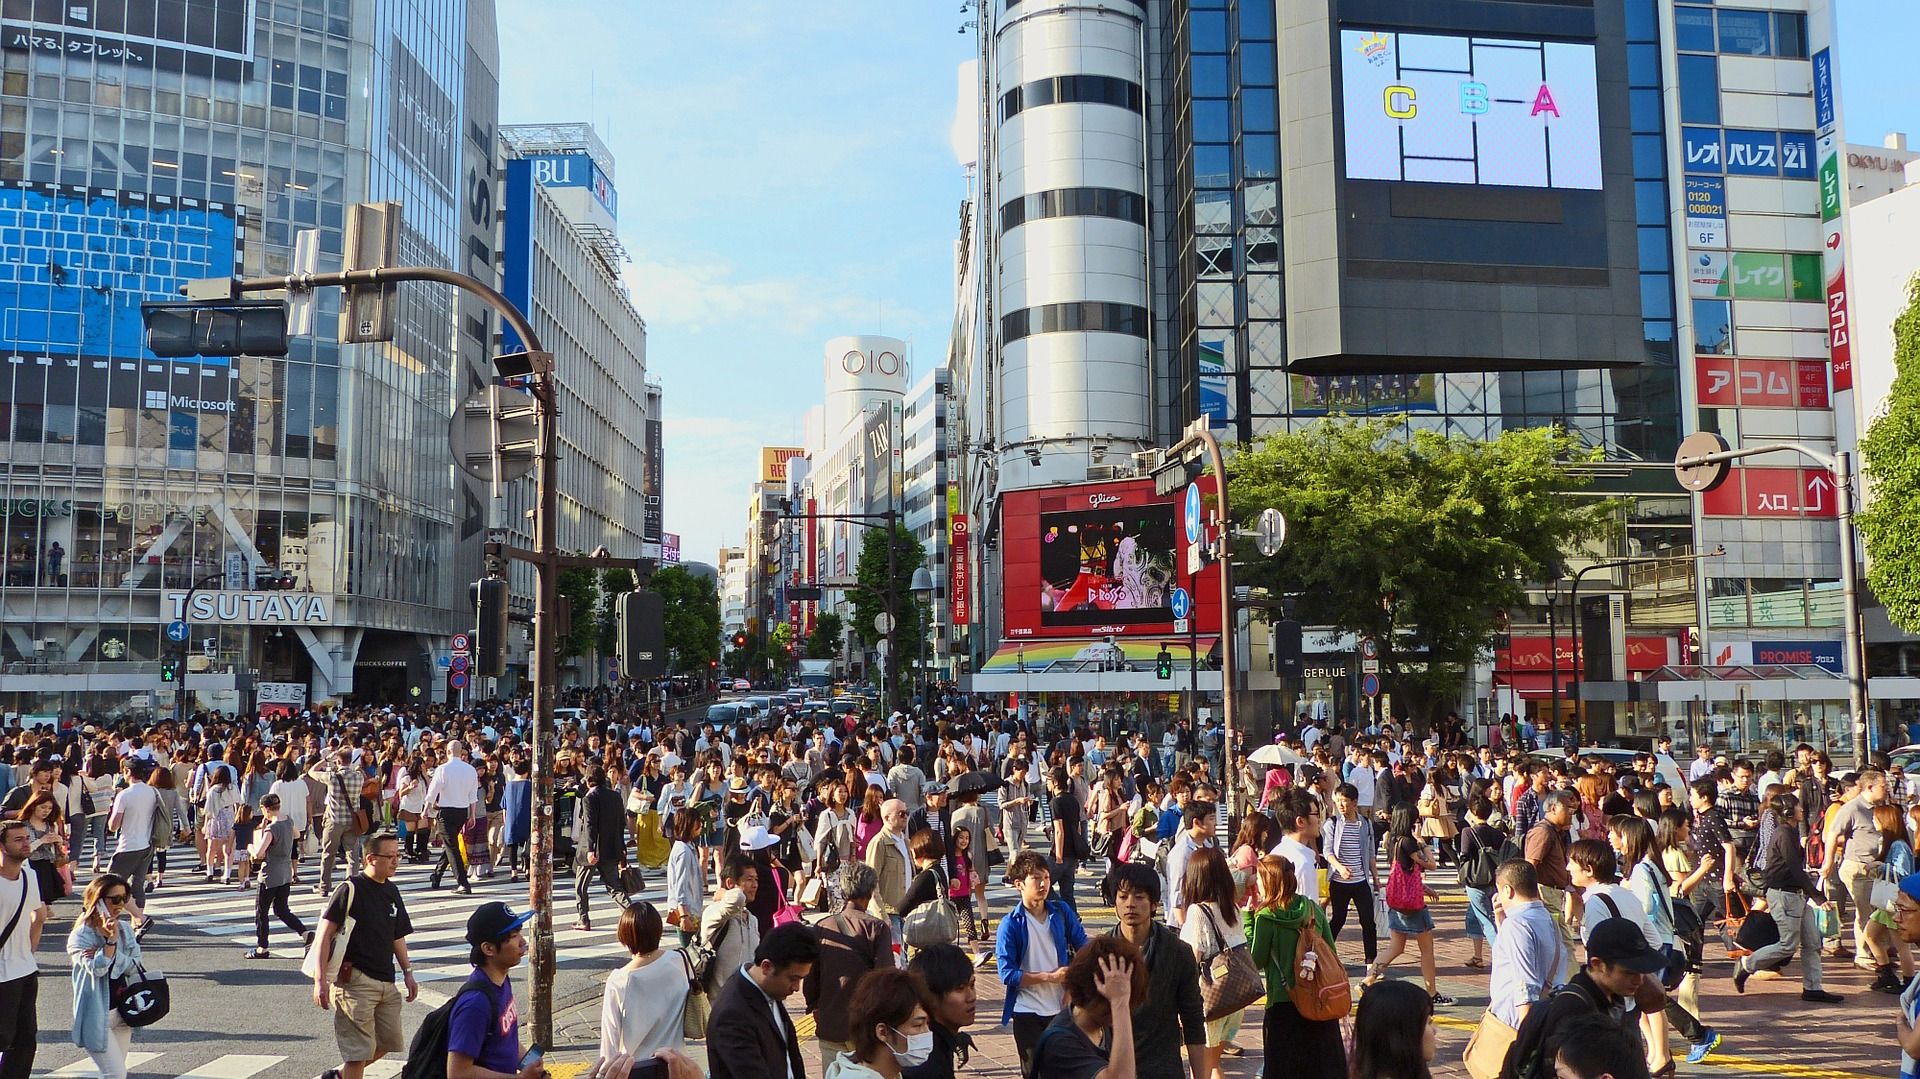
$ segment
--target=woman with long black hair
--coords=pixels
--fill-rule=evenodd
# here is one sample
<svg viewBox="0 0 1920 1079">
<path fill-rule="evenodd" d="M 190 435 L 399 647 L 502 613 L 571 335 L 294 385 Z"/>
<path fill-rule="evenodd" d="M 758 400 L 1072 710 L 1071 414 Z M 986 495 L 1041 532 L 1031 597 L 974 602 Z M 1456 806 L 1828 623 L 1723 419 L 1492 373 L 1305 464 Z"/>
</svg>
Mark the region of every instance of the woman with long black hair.
<svg viewBox="0 0 1920 1079">
<path fill-rule="evenodd" d="M 1431 1064 L 1438 1049 L 1432 997 L 1409 982 L 1386 981 L 1369 988 L 1358 1003 L 1353 1030 L 1354 1054 L 1350 1079 L 1432 1079 Z"/>
</svg>

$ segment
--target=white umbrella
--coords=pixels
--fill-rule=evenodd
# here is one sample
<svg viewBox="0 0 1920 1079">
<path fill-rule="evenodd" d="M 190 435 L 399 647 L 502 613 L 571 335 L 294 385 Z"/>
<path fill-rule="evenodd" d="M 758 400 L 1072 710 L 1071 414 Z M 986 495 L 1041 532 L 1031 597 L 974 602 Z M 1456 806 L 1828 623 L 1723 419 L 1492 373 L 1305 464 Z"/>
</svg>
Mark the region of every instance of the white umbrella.
<svg viewBox="0 0 1920 1079">
<path fill-rule="evenodd" d="M 1280 744 L 1269 744 L 1256 749 L 1248 759 L 1252 763 L 1274 766 L 1294 766 L 1306 763 L 1300 755 Z"/>
</svg>

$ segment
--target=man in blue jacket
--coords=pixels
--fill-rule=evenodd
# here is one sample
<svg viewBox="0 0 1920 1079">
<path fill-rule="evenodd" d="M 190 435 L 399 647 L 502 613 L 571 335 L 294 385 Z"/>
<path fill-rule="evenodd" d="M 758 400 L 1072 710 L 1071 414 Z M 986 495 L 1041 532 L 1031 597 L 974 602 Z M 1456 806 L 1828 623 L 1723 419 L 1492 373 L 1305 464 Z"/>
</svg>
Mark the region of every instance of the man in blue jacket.
<svg viewBox="0 0 1920 1079">
<path fill-rule="evenodd" d="M 1087 943 L 1087 935 L 1076 913 L 1062 901 L 1049 898 L 1053 877 L 1046 856 L 1031 848 L 1014 856 L 1008 872 L 1022 900 L 1000 923 L 996 946 L 997 968 L 1007 991 L 1002 1023 L 1010 1022 L 1019 1054 L 1025 1060 L 1041 1034 L 1065 1006 L 1064 992 L 1065 970 L 1076 951 Z"/>
</svg>

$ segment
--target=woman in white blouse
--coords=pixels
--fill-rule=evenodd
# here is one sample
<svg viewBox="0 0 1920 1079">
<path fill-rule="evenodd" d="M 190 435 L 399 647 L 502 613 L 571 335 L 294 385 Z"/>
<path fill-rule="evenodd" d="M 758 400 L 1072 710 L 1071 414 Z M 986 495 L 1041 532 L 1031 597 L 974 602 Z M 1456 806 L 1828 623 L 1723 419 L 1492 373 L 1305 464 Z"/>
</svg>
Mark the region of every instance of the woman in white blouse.
<svg viewBox="0 0 1920 1079">
<path fill-rule="evenodd" d="M 1187 864 L 1181 896 L 1174 898 L 1183 908 L 1180 937 L 1193 951 L 1202 968 L 1225 950 L 1248 943 L 1237 908 L 1236 886 L 1227 860 L 1215 847 L 1196 848 Z M 1235 1012 L 1206 1023 L 1206 1044 L 1201 1054 L 1206 1079 L 1224 1079 L 1220 1063 L 1225 1051 L 1236 1042 L 1244 1012 Z"/>
<path fill-rule="evenodd" d="M 638 901 L 622 913 L 616 937 L 632 954 L 631 960 L 608 977 L 603 1002 L 599 1055 L 604 1061 L 620 1054 L 635 1060 L 649 1060 L 658 1049 L 679 1050 L 683 1047 L 682 1016 L 689 989 L 689 971 L 680 951 L 660 947 L 664 924 L 660 913 L 650 902 Z"/>
</svg>

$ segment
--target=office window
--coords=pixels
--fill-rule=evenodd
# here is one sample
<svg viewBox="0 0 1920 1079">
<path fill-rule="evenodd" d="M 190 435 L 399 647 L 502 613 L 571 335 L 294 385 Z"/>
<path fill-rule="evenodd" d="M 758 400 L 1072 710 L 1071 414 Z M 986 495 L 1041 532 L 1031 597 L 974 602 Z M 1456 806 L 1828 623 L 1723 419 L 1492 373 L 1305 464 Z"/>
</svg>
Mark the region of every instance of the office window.
<svg viewBox="0 0 1920 1079">
<path fill-rule="evenodd" d="M 1778 12 L 1773 14 L 1774 42 L 1774 55 L 1785 58 L 1805 58 L 1809 57 L 1807 17 L 1804 13 Z"/>
<path fill-rule="evenodd" d="M 1683 55 L 1678 58 L 1681 116 L 1683 123 L 1717 125 L 1720 119 L 1717 61 L 1714 57 Z"/>
<path fill-rule="evenodd" d="M 1770 55 L 1772 51 L 1771 30 L 1772 19 L 1767 11 L 1721 10 L 1718 14 L 1718 48 L 1721 53 L 1744 55 Z"/>
<path fill-rule="evenodd" d="M 1677 50 L 1684 52 L 1712 53 L 1716 51 L 1714 12 L 1711 8 L 1675 5 L 1675 42 Z"/>
<path fill-rule="evenodd" d="M 1193 101 L 1192 112 L 1193 139 L 1197 142 L 1227 142 L 1231 137 L 1230 106 L 1226 100 L 1202 99 Z"/>
<path fill-rule="evenodd" d="M 1731 314 L 1731 303 L 1724 300 L 1693 300 L 1691 304 L 1696 342 L 1696 351 L 1703 354 L 1731 354 L 1733 350 Z"/>
<path fill-rule="evenodd" d="M 1195 53 L 1224 53 L 1228 47 L 1227 18 L 1224 12 L 1194 11 L 1189 16 L 1190 50 Z"/>
</svg>

